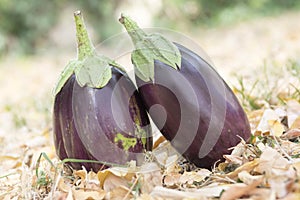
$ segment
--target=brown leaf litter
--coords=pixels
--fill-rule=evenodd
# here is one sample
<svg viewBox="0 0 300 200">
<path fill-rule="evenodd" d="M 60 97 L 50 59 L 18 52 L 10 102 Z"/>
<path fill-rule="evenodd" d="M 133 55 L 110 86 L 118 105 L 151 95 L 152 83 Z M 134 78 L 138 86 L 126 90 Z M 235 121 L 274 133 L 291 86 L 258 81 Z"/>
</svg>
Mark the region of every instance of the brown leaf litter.
<svg viewBox="0 0 300 200">
<path fill-rule="evenodd" d="M 231 199 L 299 199 L 300 195 L 300 135 L 299 110 L 290 108 L 289 104 L 295 106 L 295 101 L 279 108 L 272 108 L 256 111 L 260 119 L 252 113 L 248 114 L 252 129 L 253 135 L 250 142 L 242 141 L 235 147 L 230 155 L 224 155 L 225 162 L 219 164 L 211 170 L 198 168 L 182 159 L 165 139 L 160 138 L 156 141 L 154 151 L 147 156 L 147 162 L 139 168 L 132 163 L 125 168 L 114 167 L 97 172 L 92 172 L 85 169 L 79 170 L 73 170 L 66 166 L 62 162 L 57 160 L 51 150 L 47 149 L 47 153 L 40 156 L 35 155 L 32 148 L 25 147 L 24 155 L 20 158 L 14 155 L 0 156 L 1 161 L 7 161 L 7 167 L 11 169 L 8 174 L 0 177 L 0 199 L 58 199 L 63 200 L 100 199 L 137 199 L 141 200 L 172 199 L 199 199 L 203 200 L 216 199 L 226 200 Z M 288 123 L 282 121 L 283 116 L 288 119 Z M 300 106 L 298 102 L 296 106 Z"/>
</svg>

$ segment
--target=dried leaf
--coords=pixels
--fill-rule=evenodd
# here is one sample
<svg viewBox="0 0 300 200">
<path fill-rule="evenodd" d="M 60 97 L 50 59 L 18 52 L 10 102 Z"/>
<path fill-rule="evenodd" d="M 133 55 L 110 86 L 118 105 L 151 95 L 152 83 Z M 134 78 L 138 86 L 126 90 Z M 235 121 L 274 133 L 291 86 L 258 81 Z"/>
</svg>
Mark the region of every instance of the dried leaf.
<svg viewBox="0 0 300 200">
<path fill-rule="evenodd" d="M 269 147 L 266 147 L 261 156 L 260 159 L 259 165 L 256 167 L 255 171 L 256 171 L 260 173 L 265 174 L 266 179 L 270 187 L 275 193 L 277 198 L 281 198 L 287 195 L 289 191 L 290 187 L 290 184 L 294 182 L 294 180 L 296 177 L 296 172 L 289 161 L 286 159 L 279 153 L 275 150 Z"/>
<path fill-rule="evenodd" d="M 234 200 L 248 194 L 250 192 L 259 185 L 262 181 L 263 180 L 257 180 L 252 183 L 253 184 L 248 185 L 244 184 L 235 184 L 227 190 L 222 194 L 220 200 Z"/>
<path fill-rule="evenodd" d="M 292 129 L 289 130 L 281 136 L 281 138 L 290 140 L 295 138 L 300 137 L 300 129 L 296 128 Z M 300 126 L 300 117 L 299 119 L 299 128 Z"/>
<path fill-rule="evenodd" d="M 263 177 L 263 175 L 259 175 L 255 176 L 251 175 L 250 173 L 246 171 L 243 171 L 238 174 L 238 178 L 244 183 L 248 185 L 251 185 L 253 182 L 258 181 L 262 181 Z"/>
<path fill-rule="evenodd" d="M 77 190 L 73 188 L 72 191 L 73 195 L 75 200 L 99 200 L 104 199 L 104 198 L 106 194 L 106 193 L 104 190 L 94 191 Z"/>
<path fill-rule="evenodd" d="M 136 200 L 153 200 L 153 198 L 149 195 L 151 194 L 141 194 L 140 196 L 135 199 Z"/>
<path fill-rule="evenodd" d="M 295 128 L 299 128 L 300 122 L 298 118 L 300 117 L 300 105 L 298 101 L 296 100 L 290 100 L 286 102 L 287 108 L 288 124 L 291 129 Z"/>
<path fill-rule="evenodd" d="M 300 128 L 300 116 L 296 118 L 290 126 L 290 129 L 296 129 Z"/>
<path fill-rule="evenodd" d="M 109 198 L 107 199 L 114 200 L 128 200 L 132 198 L 133 196 L 131 192 L 128 188 L 124 187 L 117 187 L 115 188 L 111 191 L 110 192 L 108 195 Z"/>
<path fill-rule="evenodd" d="M 123 186 L 127 187 L 128 185 L 128 183 L 126 179 L 122 176 L 118 176 L 113 173 L 109 170 L 103 170 L 105 171 L 100 171 L 97 173 L 100 184 L 100 188 L 101 188 L 108 192 L 118 187 Z"/>
<path fill-rule="evenodd" d="M 253 161 L 246 163 L 236 169 L 234 169 L 236 170 L 227 174 L 226 173 L 226 177 L 228 177 L 232 179 L 237 178 L 239 173 L 243 171 L 245 171 L 249 172 L 253 170 L 257 165 L 258 167 L 259 161 L 258 159 L 254 159 Z"/>
<path fill-rule="evenodd" d="M 282 176 L 275 176 L 270 178 L 269 177 L 268 182 L 269 184 L 271 189 L 276 193 L 276 197 L 278 198 L 282 198 L 288 194 L 288 188 L 289 182 L 288 182 L 286 177 Z"/>
<path fill-rule="evenodd" d="M 229 155 L 225 155 L 223 156 L 226 160 L 226 161 L 233 164 L 242 165 L 243 161 L 243 158 L 239 156 Z"/>
<path fill-rule="evenodd" d="M 296 200 L 300 199 L 300 192 L 296 193 L 291 193 L 286 196 L 280 200 Z"/>
<path fill-rule="evenodd" d="M 87 175 L 87 171 L 85 170 L 75 170 L 77 171 L 73 171 L 75 172 L 73 173 L 75 177 L 78 177 L 82 180 L 86 180 Z"/>
<path fill-rule="evenodd" d="M 251 111 L 248 115 L 249 122 L 252 130 L 257 129 L 259 123 L 260 123 L 262 116 L 264 112 L 264 110 L 260 109 L 262 110 L 256 110 L 252 112 Z"/>
<path fill-rule="evenodd" d="M 256 131 L 258 131 L 262 133 L 268 132 L 270 130 L 269 121 L 274 121 L 279 120 L 279 116 L 278 115 L 274 110 L 270 109 L 266 109 L 263 114 L 259 123 L 256 129 Z"/>
<path fill-rule="evenodd" d="M 72 189 L 70 189 L 67 196 L 66 200 L 74 200 L 73 196 Z"/>
<path fill-rule="evenodd" d="M 283 124 L 278 120 L 268 120 L 268 123 L 270 131 L 273 136 L 280 137 L 283 133 L 285 130 L 285 128 Z"/>
<path fill-rule="evenodd" d="M 104 171 L 100 171 L 97 173 L 99 182 L 100 184 L 100 188 L 104 189 L 103 188 L 103 186 L 106 179 L 111 173 L 112 175 L 112 172 L 108 170 L 102 170 Z"/>
<path fill-rule="evenodd" d="M 61 191 L 63 192 L 67 192 L 66 193 L 70 191 L 71 187 L 70 185 L 66 184 L 64 179 L 63 178 L 59 178 L 61 179 L 59 180 L 57 188 Z"/>
<path fill-rule="evenodd" d="M 247 149 L 246 147 L 246 143 L 243 139 L 239 144 L 234 147 L 233 148 L 233 149 L 230 155 L 235 156 L 242 156 L 246 150 Z"/>
<path fill-rule="evenodd" d="M 176 173 L 172 173 L 170 174 L 169 174 L 165 176 L 164 175 L 163 182 L 163 184 L 167 187 L 172 188 L 176 187 L 175 188 L 179 185 L 180 185 L 180 180 L 181 174 Z"/>
<path fill-rule="evenodd" d="M 196 191 L 200 193 L 204 196 L 209 197 L 220 197 L 221 193 L 225 190 L 229 189 L 232 185 L 228 184 L 220 184 L 216 182 L 214 183 L 213 183 L 209 185 L 196 190 Z"/>
<path fill-rule="evenodd" d="M 292 165 L 296 171 L 297 172 L 297 176 L 300 177 L 300 160 L 298 160 L 298 161 L 293 163 Z"/>
<path fill-rule="evenodd" d="M 162 174 L 160 170 L 153 170 L 151 171 L 145 172 L 147 173 L 142 173 L 141 176 L 140 180 L 141 188 L 142 193 L 151 193 L 154 187 L 155 188 L 157 186 L 162 186 Z"/>
<path fill-rule="evenodd" d="M 247 193 L 254 199 L 262 199 L 260 200 L 267 199 L 274 199 L 276 198 L 274 194 L 275 193 L 270 190 L 271 189 L 265 188 L 256 188 L 252 190 Z"/>
<path fill-rule="evenodd" d="M 212 173 L 210 171 L 205 169 L 202 169 L 198 172 L 194 171 L 188 172 L 184 172 L 179 179 L 179 182 L 182 186 L 183 184 L 187 187 L 193 186 L 195 182 L 199 182 L 198 183 L 202 181 L 208 176 Z"/>
<path fill-rule="evenodd" d="M 159 187 L 155 187 L 153 191 L 152 191 L 150 195 L 156 199 L 162 198 L 163 199 L 168 199 L 177 200 L 188 199 L 207 200 L 207 197 L 205 196 L 200 192 L 194 191 L 196 192 L 190 192 L 180 191 L 172 189 L 161 187 L 157 186 Z"/>
<path fill-rule="evenodd" d="M 168 141 L 164 141 L 153 151 L 153 155 L 156 161 L 157 162 L 162 166 L 169 167 L 170 164 L 174 164 L 173 161 L 173 160 L 177 158 L 171 156 L 176 155 L 177 157 L 178 159 L 178 154 L 177 152 Z M 173 158 L 168 158 L 171 157 Z"/>
<path fill-rule="evenodd" d="M 275 150 L 269 147 L 266 147 L 259 159 L 259 161 L 258 165 L 255 170 L 260 173 L 262 174 L 266 172 L 267 176 L 271 175 L 273 169 L 287 171 L 290 165 L 288 160 L 286 159 L 280 154 Z"/>
<path fill-rule="evenodd" d="M 292 142 L 288 140 L 281 140 L 281 147 L 282 151 L 285 151 L 287 155 L 288 154 L 289 156 L 293 156 L 296 155 L 296 156 L 300 154 L 300 145 L 294 142 Z"/>
</svg>

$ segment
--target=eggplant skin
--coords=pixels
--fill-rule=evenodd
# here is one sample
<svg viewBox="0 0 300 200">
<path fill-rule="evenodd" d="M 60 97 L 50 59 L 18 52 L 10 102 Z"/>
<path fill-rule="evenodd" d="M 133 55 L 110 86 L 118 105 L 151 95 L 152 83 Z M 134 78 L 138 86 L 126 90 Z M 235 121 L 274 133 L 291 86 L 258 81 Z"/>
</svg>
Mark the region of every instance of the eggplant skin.
<svg viewBox="0 0 300 200">
<path fill-rule="evenodd" d="M 223 161 L 223 155 L 231 153 L 229 148 L 237 145 L 241 141 L 240 137 L 246 140 L 250 138 L 251 132 L 247 116 L 233 92 L 217 72 L 204 60 L 199 56 L 182 45 L 174 43 L 179 49 L 181 54 L 181 68 L 176 70 L 165 64 L 155 59 L 154 77 L 154 81 L 145 82 L 136 76 L 136 82 L 144 103 L 152 119 L 166 139 L 170 141 L 173 147 L 188 160 L 197 166 L 210 169 L 219 161 Z M 151 112 L 151 107 L 157 104 L 163 107 L 166 116 L 162 117 L 160 112 Z"/>
<path fill-rule="evenodd" d="M 119 70 L 112 67 L 112 77 L 106 86 L 100 89 L 79 86 L 74 75 L 70 77 L 60 92 L 56 95 L 54 103 L 53 118 L 54 143 L 57 155 L 62 160 L 66 158 L 71 158 L 89 160 L 97 160 L 104 163 L 123 164 L 131 160 L 136 160 L 138 163 L 143 161 L 142 153 L 146 150 L 150 151 L 152 148 L 152 139 L 150 123 L 148 116 L 138 92 L 133 84 L 126 74 Z M 93 164 L 84 162 L 80 163 L 73 162 L 69 165 L 75 169 L 81 169 L 83 165 L 87 169 L 97 171 L 100 169 L 108 168 L 109 164 Z"/>
</svg>

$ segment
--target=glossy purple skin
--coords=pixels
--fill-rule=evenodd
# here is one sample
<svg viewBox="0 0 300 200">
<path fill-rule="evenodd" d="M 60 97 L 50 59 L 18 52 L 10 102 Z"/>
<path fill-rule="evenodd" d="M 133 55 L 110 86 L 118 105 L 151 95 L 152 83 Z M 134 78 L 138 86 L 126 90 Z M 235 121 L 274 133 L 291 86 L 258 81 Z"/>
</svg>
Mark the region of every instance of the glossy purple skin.
<svg viewBox="0 0 300 200">
<path fill-rule="evenodd" d="M 70 77 L 60 92 L 56 95 L 55 99 L 53 116 L 54 134 L 54 140 L 56 152 L 60 159 L 68 158 L 72 158 L 90 160 L 99 160 L 99 161 L 122 165 L 131 160 L 143 161 L 142 153 L 146 150 L 152 150 L 152 140 L 150 123 L 145 109 L 141 101 L 139 94 L 130 79 L 124 73 L 119 70 L 112 68 L 112 78 L 106 86 L 100 89 L 96 89 L 88 87 L 80 87 L 75 79 L 75 76 Z M 115 137 L 118 133 L 128 138 L 137 138 L 136 144 L 125 151 L 120 140 L 116 141 Z M 94 164 L 88 163 L 70 163 L 74 169 L 81 169 L 83 165 L 87 169 L 97 171 L 111 165 Z M 137 123 L 147 136 L 145 145 L 142 143 L 141 134 L 137 132 Z M 115 116 L 112 115 L 114 110 Z"/>
<path fill-rule="evenodd" d="M 137 84 L 144 103 L 148 111 L 151 106 L 158 104 L 165 109 L 166 117 L 163 125 L 157 126 L 166 139 L 170 141 L 173 147 L 188 160 L 196 165 L 196 166 L 211 169 L 217 161 L 223 160 L 223 155 L 231 152 L 228 148 L 236 146 L 241 140 L 237 135 L 246 140 L 250 137 L 251 133 L 249 123 L 246 115 L 238 100 L 226 83 L 212 67 L 199 56 L 181 45 L 175 44 L 179 49 L 182 56 L 181 69 L 176 70 L 165 64 L 159 61 L 155 61 L 155 71 L 154 82 L 145 82 L 136 77 Z M 163 112 L 151 112 L 150 108 L 150 115 L 156 125 L 161 124 L 161 117 Z M 199 156 L 199 154 L 202 145 L 208 147 L 207 154 Z M 210 127 L 210 140 L 204 140 L 204 139 Z M 220 130 L 216 127 L 220 124 Z M 195 131 L 192 133 L 193 126 Z"/>
</svg>

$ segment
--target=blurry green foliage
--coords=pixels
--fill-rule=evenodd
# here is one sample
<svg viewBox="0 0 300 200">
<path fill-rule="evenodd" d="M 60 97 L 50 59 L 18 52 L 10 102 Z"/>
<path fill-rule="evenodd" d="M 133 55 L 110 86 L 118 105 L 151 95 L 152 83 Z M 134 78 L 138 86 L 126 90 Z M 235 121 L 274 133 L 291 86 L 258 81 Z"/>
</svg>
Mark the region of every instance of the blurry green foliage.
<svg viewBox="0 0 300 200">
<path fill-rule="evenodd" d="M 37 45 L 45 40 L 48 35 L 49 31 L 55 24 L 59 20 L 60 14 L 59 12 L 64 8 L 71 5 L 77 9 L 84 10 L 85 17 L 93 27 L 99 37 L 107 38 L 108 37 L 122 28 L 120 27 L 114 18 L 114 13 L 119 4 L 119 0 L 84 0 L 86 1 L 78 0 L 74 0 L 70 2 L 66 0 L 23 0 L 21 1 L 17 0 L 0 0 L 0 55 L 8 52 L 8 51 L 19 54 L 30 54 L 35 52 Z"/>
<path fill-rule="evenodd" d="M 77 7 L 85 11 L 84 14 L 85 17 L 88 21 L 93 27 L 93 28 L 101 39 L 105 39 L 111 36 L 121 30 L 121 25 L 119 24 L 115 15 L 115 13 L 117 9 L 120 5 L 122 1 L 120 0 L 83 0 L 85 1 L 79 0 L 74 0 L 76 1 L 72 1 L 77 5 Z"/>
<path fill-rule="evenodd" d="M 38 1 L 34 0 L 25 0 L 21 1 L 15 0 L 0 0 L 0 54 L 11 49 L 15 51 L 21 51 L 25 53 L 32 53 L 35 47 L 40 40 L 47 36 L 47 33 L 50 27 L 53 26 L 57 18 L 58 9 L 56 9 L 59 3 L 59 0 L 51 0 L 53 1 L 41 0 Z"/>
<path fill-rule="evenodd" d="M 121 26 L 116 22 L 116 12 L 121 4 L 125 4 L 129 2 L 125 0 L 75 0 L 71 1 L 63 0 L 21 0 L 0 0 L 0 55 L 7 52 L 20 53 L 34 53 L 37 47 L 40 43 L 44 42 L 48 35 L 49 31 L 57 22 L 60 16 L 61 11 L 69 5 L 77 9 L 83 10 L 85 17 L 94 29 L 101 40 L 105 39 L 121 30 Z M 288 9 L 300 8 L 300 1 L 292 0 L 161 0 L 162 6 L 154 18 L 156 26 L 165 26 L 169 28 L 187 28 L 196 27 L 199 25 L 215 25 L 231 23 L 264 15 L 275 14 Z"/>
<path fill-rule="evenodd" d="M 300 1 L 292 0 L 162 0 L 163 4 L 165 8 L 160 11 L 157 22 L 161 25 L 166 25 L 170 23 L 170 18 L 173 22 L 173 28 L 183 25 L 187 26 L 204 25 L 211 26 L 228 24 L 250 19 L 257 17 L 264 16 L 273 15 L 287 10 L 298 9 L 300 8 Z"/>
</svg>

